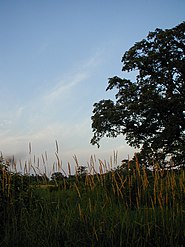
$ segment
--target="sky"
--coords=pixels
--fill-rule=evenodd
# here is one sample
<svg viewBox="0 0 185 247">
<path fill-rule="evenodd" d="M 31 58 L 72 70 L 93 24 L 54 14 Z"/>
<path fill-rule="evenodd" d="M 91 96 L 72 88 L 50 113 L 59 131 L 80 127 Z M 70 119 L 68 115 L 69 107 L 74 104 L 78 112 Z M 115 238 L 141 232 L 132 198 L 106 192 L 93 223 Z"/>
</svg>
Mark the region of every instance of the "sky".
<svg viewBox="0 0 185 247">
<path fill-rule="evenodd" d="M 105 138 L 100 141 L 100 148 L 91 145 L 90 141 L 93 135 L 91 125 L 91 118 L 94 103 L 103 99 L 114 98 L 114 92 L 106 92 L 108 78 L 115 76 L 129 77 L 122 72 L 121 58 L 126 51 L 137 42 L 145 38 L 149 32 L 159 28 L 165 29 L 172 28 L 184 21 L 185 17 L 185 0 L 179 0 L 87 0 L 23 0 L 0 0 L 0 107 L 1 111 L 0 118 L 0 149 L 4 157 L 15 156 L 16 160 L 26 160 L 31 156 L 42 157 L 47 152 L 48 161 L 46 169 L 50 170 L 56 160 L 57 144 L 58 146 L 58 154 L 65 168 L 69 161 L 72 166 L 74 162 L 74 155 L 76 155 L 80 165 L 86 165 L 92 155 L 101 160 L 110 160 L 114 152 L 118 152 L 118 163 L 123 159 L 133 156 L 136 150 L 128 146 L 123 136 L 116 138 Z"/>
</svg>

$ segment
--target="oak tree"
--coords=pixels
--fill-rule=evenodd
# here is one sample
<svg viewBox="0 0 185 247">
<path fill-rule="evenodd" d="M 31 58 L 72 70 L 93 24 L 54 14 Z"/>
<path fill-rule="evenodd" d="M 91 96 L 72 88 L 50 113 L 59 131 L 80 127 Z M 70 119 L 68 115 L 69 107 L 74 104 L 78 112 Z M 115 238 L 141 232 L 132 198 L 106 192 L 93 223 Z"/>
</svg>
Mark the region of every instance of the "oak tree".
<svg viewBox="0 0 185 247">
<path fill-rule="evenodd" d="M 147 157 L 151 159 L 164 159 L 168 154 L 176 163 L 185 163 L 185 22 L 184 22 L 171 29 L 157 29 L 153 32 L 150 32 L 146 38 L 141 41 L 136 43 L 123 55 L 122 60 L 123 65 L 122 71 L 128 73 L 134 71 L 136 75 L 133 80 L 116 76 L 109 78 L 108 83 L 107 90 L 116 89 L 115 100 L 102 100 L 94 104 L 92 120 L 93 137 L 90 143 L 99 145 L 100 139 L 105 136 L 110 137 L 116 137 L 121 134 L 124 135 L 128 144 L 134 147 L 139 147 L 142 153 Z"/>
</svg>

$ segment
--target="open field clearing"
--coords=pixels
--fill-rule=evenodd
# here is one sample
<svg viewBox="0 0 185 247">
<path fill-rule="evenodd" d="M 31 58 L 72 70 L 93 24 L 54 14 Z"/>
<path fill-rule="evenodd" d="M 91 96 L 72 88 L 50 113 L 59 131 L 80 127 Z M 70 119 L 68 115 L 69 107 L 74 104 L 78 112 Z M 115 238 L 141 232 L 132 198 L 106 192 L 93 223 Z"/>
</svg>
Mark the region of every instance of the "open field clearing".
<svg viewBox="0 0 185 247">
<path fill-rule="evenodd" d="M 90 173 L 86 170 L 81 169 L 82 173 L 77 173 L 73 175 L 49 178 L 45 176 L 39 176 L 26 174 L 22 175 L 18 173 L 10 173 L 2 164 L 0 176 L 1 202 L 0 212 L 1 222 L 0 246 L 39 246 L 140 246 L 184 246 L 185 242 L 185 173 L 184 169 L 176 170 L 162 170 L 156 169 L 152 171 L 140 166 L 136 159 L 135 163 L 128 162 L 126 167 L 120 167 L 111 170 L 107 170 L 105 162 L 100 161 L 100 172 L 96 172 L 95 169 Z M 80 170 L 78 163 L 77 171 Z M 104 173 L 103 167 L 106 168 Z"/>
</svg>

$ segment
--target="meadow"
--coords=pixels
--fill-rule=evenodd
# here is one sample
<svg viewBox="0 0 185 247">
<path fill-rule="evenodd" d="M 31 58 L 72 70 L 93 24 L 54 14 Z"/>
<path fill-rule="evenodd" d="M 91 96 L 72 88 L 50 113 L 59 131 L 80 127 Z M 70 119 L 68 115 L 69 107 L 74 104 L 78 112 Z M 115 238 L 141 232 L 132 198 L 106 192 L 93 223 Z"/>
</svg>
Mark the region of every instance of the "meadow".
<svg viewBox="0 0 185 247">
<path fill-rule="evenodd" d="M 153 171 L 148 170 L 145 166 L 141 166 L 136 158 L 133 162 L 128 161 L 125 165 L 112 169 L 109 163 L 105 161 L 98 160 L 99 170 L 95 170 L 95 159 L 91 158 L 88 169 L 76 174 L 71 174 L 70 169 L 70 164 L 68 164 L 69 174 L 58 178 L 49 178 L 44 174 L 40 175 L 27 173 L 23 174 L 16 172 L 10 172 L 9 167 L 5 164 L 1 158 L 0 175 L 0 218 L 1 222 L 0 229 L 0 246 L 6 247 L 14 247 L 18 246 L 29 247 L 35 246 L 40 247 L 78 246 L 82 247 L 89 246 L 107 246 L 124 246 L 166 246 L 170 247 L 181 246 L 185 246 L 185 169 L 173 170 L 168 170 L 162 169 L 156 165 Z M 80 164 L 76 158 L 76 171 L 79 171 Z"/>
</svg>

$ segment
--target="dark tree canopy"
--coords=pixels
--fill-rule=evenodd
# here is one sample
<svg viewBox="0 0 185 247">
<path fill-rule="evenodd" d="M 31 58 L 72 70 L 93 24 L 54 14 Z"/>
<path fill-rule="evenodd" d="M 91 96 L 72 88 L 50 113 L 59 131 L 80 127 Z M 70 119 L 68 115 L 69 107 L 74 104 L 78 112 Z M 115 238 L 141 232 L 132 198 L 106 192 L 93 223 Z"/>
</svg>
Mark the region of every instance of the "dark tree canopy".
<svg viewBox="0 0 185 247">
<path fill-rule="evenodd" d="M 60 172 L 54 172 L 53 174 L 52 172 L 51 179 L 52 180 L 57 182 L 62 181 L 63 181 L 64 177 L 64 175 Z"/>
<path fill-rule="evenodd" d="M 105 136 L 110 137 L 116 137 L 121 134 L 125 135 L 129 145 L 141 148 L 141 152 L 153 158 L 159 155 L 164 158 L 168 153 L 177 162 L 181 162 L 185 163 L 185 21 L 179 25 L 171 29 L 162 30 L 158 29 L 148 34 L 147 38 L 137 43 L 132 47 L 123 55 L 122 60 L 123 66 L 122 71 L 127 72 L 136 71 L 137 75 L 134 81 L 116 76 L 109 79 L 107 90 L 116 89 L 115 100 L 102 100 L 94 104 L 92 120 L 92 126 L 94 135 L 90 143 L 99 145 L 100 139 Z"/>
<path fill-rule="evenodd" d="M 83 176 L 87 175 L 88 171 L 87 173 L 87 167 L 85 166 L 78 166 L 76 171 L 76 175 L 79 176 Z"/>
</svg>

